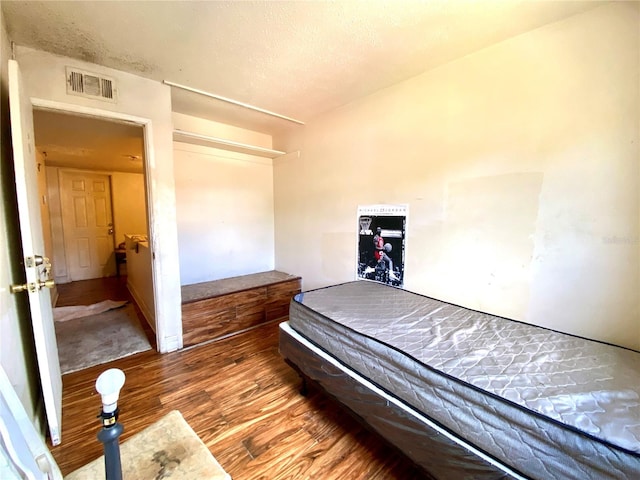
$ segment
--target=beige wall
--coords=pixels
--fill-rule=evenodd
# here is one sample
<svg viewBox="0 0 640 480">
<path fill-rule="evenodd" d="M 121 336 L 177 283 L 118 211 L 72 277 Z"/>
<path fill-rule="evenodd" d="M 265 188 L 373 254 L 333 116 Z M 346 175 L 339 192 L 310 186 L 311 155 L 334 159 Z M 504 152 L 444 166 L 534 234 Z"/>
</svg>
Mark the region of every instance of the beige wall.
<svg viewBox="0 0 640 480">
<path fill-rule="evenodd" d="M 114 238 L 115 246 L 125 241 L 124 234 L 148 234 L 144 178 L 143 174 L 116 172 L 111 172 L 112 201 L 113 205 L 114 223 Z"/>
<path fill-rule="evenodd" d="M 179 281 L 179 269 L 177 255 L 177 236 L 175 216 L 175 195 L 173 170 L 171 102 L 170 87 L 154 81 L 97 65 L 19 46 L 16 56 L 24 77 L 26 90 L 37 105 L 54 108 L 62 107 L 76 113 L 108 115 L 121 120 L 145 121 L 145 148 L 148 174 L 147 195 L 150 212 L 149 234 L 154 260 L 154 291 L 156 299 L 156 320 L 158 328 L 158 346 L 161 351 L 172 351 L 182 346 L 181 314 L 181 295 Z M 66 94 L 65 69 L 68 65 L 86 71 L 109 76 L 115 79 L 117 91 L 117 103 L 113 103 Z"/>
<path fill-rule="evenodd" d="M 276 148 L 301 151 L 300 158 L 286 157 L 274 161 L 276 268 L 302 276 L 305 289 L 355 279 L 356 209 L 359 204 L 409 203 L 405 288 L 458 304 L 568 332 L 640 349 L 638 191 L 640 100 L 639 64 L 640 52 L 638 4 L 617 3 L 598 8 L 487 48 L 339 109 L 308 123 L 303 133 L 277 142 Z"/>
<path fill-rule="evenodd" d="M 187 285 L 207 281 L 270 270 L 274 269 L 274 216 L 272 159 L 179 142 L 174 142 L 174 162 L 181 285 Z M 178 129 L 267 148 L 271 148 L 271 136 L 174 113 L 174 125 Z"/>
</svg>

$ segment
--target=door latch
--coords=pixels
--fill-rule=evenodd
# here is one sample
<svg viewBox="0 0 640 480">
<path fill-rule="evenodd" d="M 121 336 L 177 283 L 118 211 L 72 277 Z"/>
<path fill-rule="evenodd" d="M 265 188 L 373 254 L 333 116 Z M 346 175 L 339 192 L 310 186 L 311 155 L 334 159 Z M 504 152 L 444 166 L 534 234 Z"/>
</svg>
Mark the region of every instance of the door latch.
<svg viewBox="0 0 640 480">
<path fill-rule="evenodd" d="M 34 268 L 43 264 L 46 266 L 50 266 L 50 262 L 48 258 L 38 255 L 33 255 L 35 256 L 30 256 L 25 258 L 25 262 L 26 266 L 30 268 Z"/>
<path fill-rule="evenodd" d="M 25 291 L 35 292 L 43 288 L 52 288 L 56 285 L 54 279 L 50 278 L 52 267 L 49 258 L 38 255 L 25 257 L 25 265 L 29 268 L 36 268 L 42 265 L 44 266 L 44 272 L 45 280 L 39 280 L 35 282 L 13 285 L 10 286 L 10 293 L 17 293 Z"/>
</svg>

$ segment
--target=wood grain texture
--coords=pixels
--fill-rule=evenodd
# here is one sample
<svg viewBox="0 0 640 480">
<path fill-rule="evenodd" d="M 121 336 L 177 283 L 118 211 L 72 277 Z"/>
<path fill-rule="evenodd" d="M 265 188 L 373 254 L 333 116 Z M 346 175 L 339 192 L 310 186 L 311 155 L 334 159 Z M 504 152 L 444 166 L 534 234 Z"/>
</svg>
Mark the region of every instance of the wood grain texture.
<svg viewBox="0 0 640 480">
<path fill-rule="evenodd" d="M 229 279 L 224 280 L 226 293 L 207 298 L 187 302 L 182 304 L 183 336 L 183 345 L 186 347 L 195 345 L 254 327 L 263 323 L 280 318 L 288 314 L 289 302 L 294 295 L 300 292 L 301 280 L 297 278 L 272 284 L 261 285 L 248 288 L 242 281 L 242 277 L 237 277 L 239 281 L 239 288 L 245 289 L 237 292 L 229 291 Z M 182 287 L 187 296 L 189 286 Z M 210 282 L 211 288 L 215 291 L 215 282 Z"/>
<path fill-rule="evenodd" d="M 90 305 L 107 299 L 116 300 L 127 300 L 132 301 L 131 296 L 127 288 L 127 276 L 119 277 L 107 277 L 88 280 L 78 281 L 57 285 L 58 292 L 59 296 L 56 303 L 56 307 L 65 306 Z"/>
<path fill-rule="evenodd" d="M 301 291 L 301 280 L 296 280 L 267 286 L 267 301 L 265 305 L 265 316 L 267 321 L 273 320 L 288 315 L 289 309 L 289 304 L 292 298 Z"/>
<path fill-rule="evenodd" d="M 101 455 L 101 444 L 95 439 L 100 426 L 96 418 L 100 408 L 100 398 L 94 390 L 95 379 L 105 369 L 115 367 L 123 369 L 127 377 L 119 402 L 124 430 L 122 442 L 173 409 L 180 410 L 183 416 L 234 480 L 253 479 L 408 479 L 427 478 L 409 460 L 364 428 L 328 397 L 312 389 L 307 397 L 299 395 L 300 379 L 278 353 L 278 322 L 270 322 L 244 333 L 226 339 L 163 355 L 150 351 L 63 376 L 63 402 L 62 445 L 52 448 L 52 452 L 62 471 L 66 474 Z"/>
</svg>

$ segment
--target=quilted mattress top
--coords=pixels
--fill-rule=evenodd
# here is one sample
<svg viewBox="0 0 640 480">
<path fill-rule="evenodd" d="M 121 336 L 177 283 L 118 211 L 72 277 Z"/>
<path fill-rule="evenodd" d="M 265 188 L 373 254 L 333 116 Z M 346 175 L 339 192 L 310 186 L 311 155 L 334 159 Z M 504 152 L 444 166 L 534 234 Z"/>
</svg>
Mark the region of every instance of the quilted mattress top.
<svg viewBox="0 0 640 480">
<path fill-rule="evenodd" d="M 403 290 L 368 281 L 357 281 L 336 286 L 305 292 L 296 296 L 295 301 L 352 330 L 402 351 L 424 365 L 490 394 L 515 404 L 630 452 L 640 454 L 640 353 L 630 350 L 574 336 L 468 309 Z"/>
</svg>

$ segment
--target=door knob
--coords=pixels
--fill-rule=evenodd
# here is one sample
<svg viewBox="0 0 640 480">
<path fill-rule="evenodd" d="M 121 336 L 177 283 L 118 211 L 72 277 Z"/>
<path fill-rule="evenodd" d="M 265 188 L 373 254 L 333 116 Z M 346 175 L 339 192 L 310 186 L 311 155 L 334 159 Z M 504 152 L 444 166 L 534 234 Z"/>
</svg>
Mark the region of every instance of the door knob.
<svg viewBox="0 0 640 480">
<path fill-rule="evenodd" d="M 114 233 L 114 229 L 112 228 L 111 227 L 108 231 L 108 235 L 109 233 L 110 235 Z"/>
<path fill-rule="evenodd" d="M 46 279 L 48 280 L 40 281 L 38 283 L 39 289 L 45 287 L 43 288 L 48 288 L 50 289 L 54 287 L 55 286 L 55 282 L 54 279 Z"/>
<path fill-rule="evenodd" d="M 29 284 L 25 283 L 26 284 L 20 284 L 10 285 L 10 292 L 13 293 L 18 293 L 26 290 L 29 288 Z"/>
<path fill-rule="evenodd" d="M 55 285 L 55 281 L 52 279 L 47 279 L 47 280 L 35 282 L 13 285 L 10 286 L 10 293 L 17 293 L 22 292 L 27 290 L 31 292 L 35 292 L 43 288 L 53 288 Z"/>
</svg>

